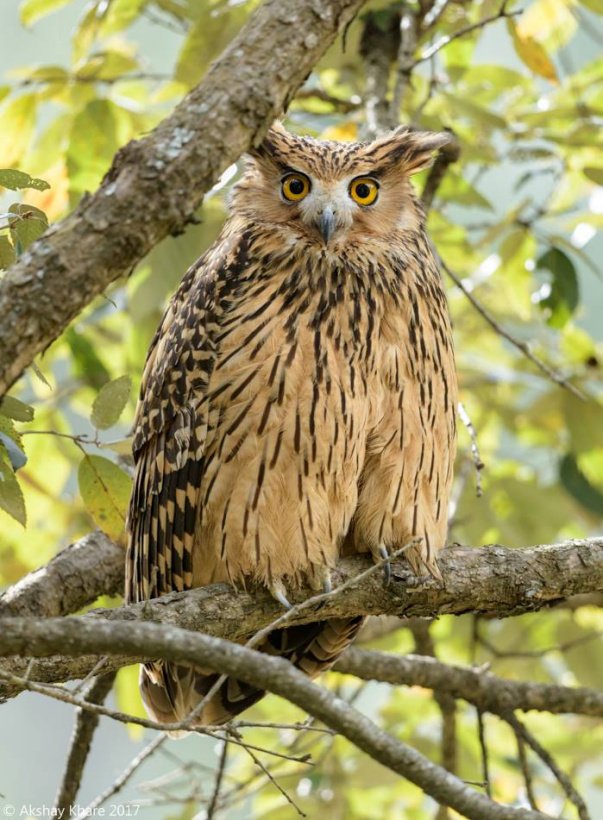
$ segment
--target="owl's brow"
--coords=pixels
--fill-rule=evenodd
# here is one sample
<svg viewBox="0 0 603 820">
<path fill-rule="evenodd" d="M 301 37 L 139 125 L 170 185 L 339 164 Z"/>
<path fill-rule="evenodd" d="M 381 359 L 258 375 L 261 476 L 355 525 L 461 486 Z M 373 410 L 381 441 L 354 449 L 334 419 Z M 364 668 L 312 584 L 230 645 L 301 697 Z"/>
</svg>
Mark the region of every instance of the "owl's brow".
<svg viewBox="0 0 603 820">
<path fill-rule="evenodd" d="M 291 173 L 302 174 L 307 177 L 307 173 L 300 171 L 297 169 L 284 163 L 276 161 L 276 163 L 283 174 L 287 174 Z"/>
</svg>

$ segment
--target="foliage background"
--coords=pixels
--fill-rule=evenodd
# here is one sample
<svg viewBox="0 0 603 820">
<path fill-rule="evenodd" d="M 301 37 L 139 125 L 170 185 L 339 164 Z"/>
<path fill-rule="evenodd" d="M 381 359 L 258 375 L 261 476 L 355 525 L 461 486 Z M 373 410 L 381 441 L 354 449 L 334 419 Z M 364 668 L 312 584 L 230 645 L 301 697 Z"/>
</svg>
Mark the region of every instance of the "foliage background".
<svg viewBox="0 0 603 820">
<path fill-rule="evenodd" d="M 603 427 L 601 413 L 603 342 L 601 269 L 603 206 L 603 20 L 598 0 L 533 0 L 515 20 L 515 31 L 503 19 L 447 45 L 417 68 L 400 117 L 433 128 L 452 127 L 462 147 L 461 160 L 449 170 L 430 214 L 429 228 L 441 255 L 498 322 L 573 381 L 589 397 L 586 403 L 551 382 L 487 325 L 457 288 L 450 288 L 463 401 L 477 430 L 484 470 L 484 495 L 477 500 L 467 433 L 461 428 L 457 503 L 451 539 L 470 544 L 532 545 L 600 533 L 603 514 Z M 0 167 L 19 169 L 50 184 L 48 190 L 0 191 L 0 212 L 17 203 L 40 209 L 52 223 L 98 184 L 119 146 L 151 129 L 199 79 L 247 17 L 255 2 L 196 0 L 4 0 L 0 30 Z M 233 166 L 203 203 L 199 224 L 159 245 L 130 276 L 93 303 L 37 363 L 48 385 L 31 370 L 11 394 L 36 410 L 33 422 L 0 416 L 0 449 L 5 477 L 0 486 L 0 560 L 0 585 L 10 585 L 97 524 L 119 536 L 128 486 L 117 465 L 124 456 L 144 355 L 166 301 L 188 265 L 214 240 L 225 214 L 224 195 L 239 173 Z M 494 672 L 511 677 L 600 687 L 603 682 L 602 614 L 593 607 L 541 613 L 501 622 L 477 622 L 473 617 L 443 618 L 433 628 L 439 658 L 453 662 L 491 662 Z M 283 774 L 281 780 L 311 817 L 328 810 L 334 818 L 426 817 L 431 811 L 420 792 L 361 756 L 344 741 L 303 741 L 323 763 L 306 773 Z M 71 720 L 68 708 L 26 695 L 2 707 L 0 723 L 13 740 L 0 751 L 0 791 L 11 803 L 51 804 L 68 742 Z M 350 104 L 341 105 L 312 95 L 294 101 L 286 121 L 289 128 L 332 139 L 356 139 L 366 134 L 363 101 L 365 70 L 358 48 L 365 17 L 350 27 L 345 53 L 338 41 L 310 77 L 306 87 Z M 526 722 L 583 789 L 594 816 L 603 812 L 603 728 L 585 719 L 530 715 Z M 439 753 L 439 713 L 429 693 L 371 684 L 358 691 L 358 703 L 390 730 L 436 760 Z M 106 722 L 99 733 L 83 786 L 82 803 L 99 793 L 141 747 L 141 736 Z M 486 722 L 494 796 L 503 801 L 525 800 L 510 729 L 491 717 Z M 167 789 L 177 800 L 130 786 L 125 798 L 155 800 L 147 816 L 192 816 L 199 810 L 188 779 L 182 778 Z M 474 710 L 461 704 L 458 732 L 461 776 L 480 781 L 480 755 Z M 498 2 L 450 2 L 428 43 L 497 11 Z M 19 252 L 44 224 L 35 210 L 32 220 L 6 216 L 0 224 L 0 262 Z M 226 816 L 291 817 L 295 813 L 270 787 Z M 120 377 L 120 387 L 133 383 L 120 418 L 113 425 L 98 403 L 99 389 Z M 181 759 L 214 766 L 218 749 L 199 737 L 169 747 Z M 115 697 L 123 710 L 141 714 L 134 668 L 121 671 Z M 542 810 L 559 811 L 564 801 L 546 773 L 532 760 Z M 299 719 L 297 711 L 270 696 L 253 711 L 267 719 Z M 244 754 L 231 753 L 229 777 L 250 782 L 255 767 Z M 138 783 L 179 767 L 176 761 L 157 756 L 137 777 Z M 365 7 L 384 28 L 401 4 L 375 0 Z M 413 649 L 411 634 L 401 630 L 378 642 L 381 648 L 403 652 Z M 29 458 L 14 479 L 8 463 L 12 440 Z M 351 695 L 358 684 L 333 674 L 325 681 Z M 194 769 L 202 785 L 209 782 L 202 768 Z M 279 745 L 263 731 L 261 743 Z"/>
</svg>

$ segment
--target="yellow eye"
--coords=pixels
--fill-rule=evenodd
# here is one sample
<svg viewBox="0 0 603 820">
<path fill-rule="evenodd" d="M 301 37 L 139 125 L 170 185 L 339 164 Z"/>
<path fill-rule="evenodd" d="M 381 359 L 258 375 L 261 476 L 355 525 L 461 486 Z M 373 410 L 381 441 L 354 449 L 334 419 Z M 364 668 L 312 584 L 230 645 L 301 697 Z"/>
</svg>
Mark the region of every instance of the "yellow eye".
<svg viewBox="0 0 603 820">
<path fill-rule="evenodd" d="M 301 200 L 306 197 L 310 190 L 310 183 L 308 178 L 301 174 L 294 173 L 286 176 L 282 181 L 282 192 L 284 197 L 289 201 L 296 202 Z"/>
<path fill-rule="evenodd" d="M 355 202 L 360 205 L 365 206 L 373 204 L 377 199 L 379 187 L 377 183 L 370 178 L 361 177 L 352 181 L 349 190 L 350 195 Z"/>
</svg>

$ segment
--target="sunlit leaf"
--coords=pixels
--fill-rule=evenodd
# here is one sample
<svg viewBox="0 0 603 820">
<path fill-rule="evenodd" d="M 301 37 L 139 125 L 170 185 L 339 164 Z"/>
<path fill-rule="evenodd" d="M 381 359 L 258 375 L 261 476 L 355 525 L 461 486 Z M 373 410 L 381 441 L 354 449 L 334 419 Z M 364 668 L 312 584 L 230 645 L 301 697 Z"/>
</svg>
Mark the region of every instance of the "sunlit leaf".
<svg viewBox="0 0 603 820">
<path fill-rule="evenodd" d="M 0 160 L 5 167 L 18 164 L 29 145 L 33 136 L 36 122 L 37 96 L 33 94 L 24 94 L 6 103 L 0 110 L 0 121 L 3 125 L 0 129 Z"/>
<path fill-rule="evenodd" d="M 550 45 L 556 49 L 562 46 L 572 37 L 577 26 L 577 20 L 571 9 L 574 0 L 536 0 L 525 11 L 517 24 L 517 33 L 522 40 L 535 39 L 541 42 L 545 40 L 550 41 Z"/>
<path fill-rule="evenodd" d="M 116 105 L 107 100 L 98 99 L 91 102 L 76 116 L 73 122 L 67 156 L 70 190 L 78 194 L 95 189 L 109 166 L 114 155 L 119 147 Z"/>
<path fill-rule="evenodd" d="M 13 190 L 29 188 L 35 189 L 41 191 L 49 189 L 50 185 L 43 179 L 33 178 L 25 172 L 13 169 L 0 169 L 0 186 Z"/>
<path fill-rule="evenodd" d="M 131 389 L 131 377 L 127 374 L 109 382 L 102 387 L 93 404 L 91 415 L 91 422 L 98 429 L 108 429 L 117 423 L 127 403 Z"/>
<path fill-rule="evenodd" d="M 583 170 L 584 175 L 589 179 L 594 182 L 598 185 L 603 186 L 603 167 L 584 167 Z"/>
<path fill-rule="evenodd" d="M 16 256 L 14 248 L 7 237 L 0 235 L 0 270 L 10 267 L 16 260 Z"/>
<path fill-rule="evenodd" d="M 0 442 L 0 508 L 2 509 L 24 527 L 26 526 L 26 510 L 23 492 L 9 462 L 7 453 L 3 442 Z"/>
<path fill-rule="evenodd" d="M 68 4 L 71 0 L 24 0 L 20 7 L 20 16 L 22 23 L 26 26 L 31 25 L 41 18 L 50 13 L 55 11 Z"/>
<path fill-rule="evenodd" d="M 522 37 L 518 32 L 517 27 L 513 20 L 507 19 L 507 25 L 512 37 L 515 49 L 517 54 L 527 67 L 537 75 L 554 82 L 557 82 L 557 74 L 554 66 L 544 47 L 532 36 L 528 36 Z"/>
<path fill-rule="evenodd" d="M 78 481 L 81 494 L 87 510 L 101 530 L 116 541 L 122 540 L 124 535 L 125 521 L 131 486 L 131 478 L 118 466 L 104 457 L 93 455 L 86 455 L 81 461 L 78 472 Z"/>
<path fill-rule="evenodd" d="M 33 420 L 34 416 L 34 408 L 26 404 L 13 396 L 7 395 L 0 401 L 0 414 L 17 421 L 26 422 Z"/>
<path fill-rule="evenodd" d="M 20 204 L 10 205 L 9 211 L 18 217 L 10 222 L 11 237 L 19 255 L 28 248 L 30 244 L 42 235 L 48 227 L 48 221 L 45 214 L 41 210 L 30 205 Z"/>
</svg>

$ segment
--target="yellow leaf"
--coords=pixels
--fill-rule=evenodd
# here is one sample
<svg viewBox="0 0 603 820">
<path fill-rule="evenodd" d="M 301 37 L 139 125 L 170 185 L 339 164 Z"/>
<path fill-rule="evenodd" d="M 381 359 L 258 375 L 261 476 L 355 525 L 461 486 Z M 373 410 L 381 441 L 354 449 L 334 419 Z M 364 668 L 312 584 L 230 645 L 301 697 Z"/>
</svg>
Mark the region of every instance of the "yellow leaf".
<svg viewBox="0 0 603 820">
<path fill-rule="evenodd" d="M 125 536 L 125 521 L 131 486 L 131 478 L 119 467 L 104 457 L 86 455 L 80 464 L 78 472 L 78 481 L 81 494 L 87 510 L 101 530 L 114 540 L 123 543 Z"/>
<path fill-rule="evenodd" d="M 519 35 L 517 27 L 513 21 L 509 19 L 507 22 L 510 33 L 511 34 L 516 52 L 525 65 L 529 68 L 536 74 L 557 84 L 558 80 L 555 68 L 543 46 L 530 36 L 524 38 Z"/>
<path fill-rule="evenodd" d="M 121 668 L 116 676 L 115 687 L 115 693 L 118 709 L 126 714 L 144 718 L 148 717 L 143 708 L 138 685 L 139 667 L 136 665 Z M 137 723 L 127 723 L 127 730 L 132 740 L 137 741 L 141 739 L 145 729 Z"/>
<path fill-rule="evenodd" d="M 357 139 L 358 129 L 358 124 L 354 122 L 348 122 L 340 125 L 328 127 L 321 136 L 322 139 L 327 140 L 348 142 L 352 142 Z"/>
<path fill-rule="evenodd" d="M 563 37 L 565 43 L 573 33 L 577 26 L 576 19 L 572 12 L 571 8 L 574 4 L 574 0 L 537 0 L 523 14 L 517 25 L 517 35 L 523 40 L 534 38 L 541 42 L 553 34 Z"/>
<path fill-rule="evenodd" d="M 17 166 L 23 155 L 29 146 L 34 133 L 37 103 L 37 98 L 35 94 L 25 94 L 6 103 L 0 113 L 0 120 L 2 124 L 0 131 L 0 155 L 3 167 L 9 168 Z"/>
</svg>

